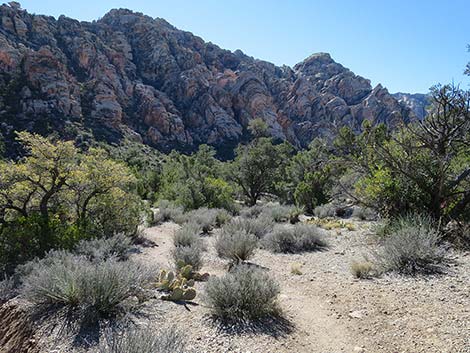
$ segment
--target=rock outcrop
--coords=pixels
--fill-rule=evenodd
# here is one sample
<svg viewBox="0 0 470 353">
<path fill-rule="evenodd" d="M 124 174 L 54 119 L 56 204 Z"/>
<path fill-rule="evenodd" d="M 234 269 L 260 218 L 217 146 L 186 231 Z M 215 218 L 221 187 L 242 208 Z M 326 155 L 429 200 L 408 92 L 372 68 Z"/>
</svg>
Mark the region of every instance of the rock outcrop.
<svg viewBox="0 0 470 353">
<path fill-rule="evenodd" d="M 431 102 L 430 96 L 427 94 L 423 94 L 415 93 L 417 94 L 402 93 L 400 92 L 392 95 L 401 104 L 405 107 L 411 110 L 415 116 L 421 120 L 425 118 L 427 114 L 427 109 Z"/>
<path fill-rule="evenodd" d="M 45 133 L 56 131 L 64 135 L 74 137 L 79 129 L 91 130 L 96 137 L 116 141 L 128 134 L 145 143 L 165 151 L 173 149 L 191 150 L 203 143 L 211 144 L 220 150 L 229 150 L 238 143 L 248 138 L 247 127 L 251 119 L 261 118 L 268 124 L 270 135 L 281 140 L 288 140 L 296 146 L 306 146 L 315 136 L 331 136 L 339 126 L 348 125 L 358 130 L 365 119 L 392 125 L 397 121 L 409 119 L 411 113 L 381 86 L 372 88 L 369 80 L 359 76 L 334 61 L 328 53 L 315 54 L 293 67 L 281 67 L 247 56 L 240 51 L 230 52 L 189 33 L 177 29 L 162 19 L 156 19 L 124 9 L 112 10 L 97 22 L 81 22 L 62 16 L 57 19 L 47 16 L 29 14 L 16 3 L 0 6 L 0 131 L 5 136 L 12 136 L 12 131 L 25 129 Z"/>
</svg>

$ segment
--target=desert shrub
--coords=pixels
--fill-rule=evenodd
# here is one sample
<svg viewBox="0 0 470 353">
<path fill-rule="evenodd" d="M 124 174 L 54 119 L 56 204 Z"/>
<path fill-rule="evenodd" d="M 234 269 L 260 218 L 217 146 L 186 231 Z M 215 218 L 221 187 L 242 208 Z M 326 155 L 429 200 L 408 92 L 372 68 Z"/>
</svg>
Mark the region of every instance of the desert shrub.
<svg viewBox="0 0 470 353">
<path fill-rule="evenodd" d="M 15 284 L 15 280 L 11 277 L 7 277 L 2 280 L 0 280 L 0 303 L 1 303 L 8 300 L 12 298 L 16 295 Z"/>
<path fill-rule="evenodd" d="M 289 211 L 288 214 L 288 219 L 291 224 L 294 224 L 299 222 L 300 221 L 300 217 L 303 213 L 304 215 L 304 209 L 301 207 L 296 206 L 292 206 Z"/>
<path fill-rule="evenodd" d="M 152 279 L 150 271 L 133 262 L 119 262 L 112 258 L 99 263 L 92 263 L 84 257 L 64 252 L 55 252 L 43 260 L 37 261 L 29 268 L 29 272 L 22 280 L 21 294 L 32 303 L 39 305 L 61 305 L 83 310 L 88 314 L 98 317 L 106 317 L 117 312 L 124 307 L 126 300 L 134 296 L 141 296 L 145 287 Z"/>
<path fill-rule="evenodd" d="M 198 209 L 190 211 L 184 214 L 185 221 L 194 223 L 199 225 L 204 233 L 208 233 L 216 226 L 217 222 L 217 216 L 219 212 L 217 209 L 210 209 L 203 207 Z"/>
<path fill-rule="evenodd" d="M 254 320 L 278 314 L 277 297 L 280 291 L 279 286 L 269 275 L 262 270 L 244 265 L 241 265 L 221 277 L 211 277 L 205 288 L 206 303 L 210 306 L 215 316 L 225 321 L 246 320 Z"/>
<path fill-rule="evenodd" d="M 118 234 L 108 238 L 103 238 L 88 240 L 83 240 L 79 242 L 74 251 L 77 254 L 85 256 L 90 260 L 99 261 L 104 261 L 112 257 L 113 257 L 119 260 L 126 260 L 129 254 L 129 252 L 132 246 L 132 241 L 130 237 L 123 234 Z"/>
<path fill-rule="evenodd" d="M 173 238 L 174 245 L 177 247 L 185 247 L 195 245 L 202 245 L 202 240 L 200 236 L 202 230 L 199 224 L 193 223 L 185 223 L 183 227 L 175 232 Z"/>
<path fill-rule="evenodd" d="M 350 268 L 352 273 L 354 277 L 362 279 L 370 278 L 373 274 L 374 269 L 374 265 L 372 262 L 364 260 L 365 261 L 355 261 L 352 263 Z"/>
<path fill-rule="evenodd" d="M 266 206 L 263 211 L 262 214 L 272 218 L 275 222 L 284 222 L 289 220 L 289 216 L 291 212 L 295 207 L 296 206 L 278 205 L 274 205 L 272 206 Z"/>
<path fill-rule="evenodd" d="M 317 206 L 314 210 L 314 215 L 320 218 L 335 217 L 336 215 L 337 210 L 337 206 L 336 206 L 332 204 L 325 204 L 323 205 Z"/>
<path fill-rule="evenodd" d="M 240 218 L 234 219 L 223 227 L 223 230 L 229 232 L 235 232 L 241 230 L 247 233 L 255 235 L 259 239 L 265 236 L 269 232 L 273 229 L 274 223 L 270 217 L 262 216 L 258 216 L 260 217 L 250 219 L 248 218 Z"/>
<path fill-rule="evenodd" d="M 180 267 L 181 261 L 185 265 L 191 265 L 193 270 L 197 271 L 202 268 L 203 262 L 202 256 L 203 252 L 203 248 L 198 244 L 194 244 L 189 246 L 179 246 L 175 248 L 172 252 L 172 256 L 176 267 Z"/>
<path fill-rule="evenodd" d="M 104 334 L 101 340 L 97 351 L 101 353 L 185 353 L 186 341 L 182 333 L 173 327 L 157 329 L 147 327 L 145 328 L 132 328 L 119 333 L 108 330 Z"/>
<path fill-rule="evenodd" d="M 223 209 L 217 209 L 216 220 L 216 225 L 217 227 L 221 227 L 225 224 L 231 221 L 232 217 L 232 216 L 227 210 Z"/>
<path fill-rule="evenodd" d="M 230 260 L 231 262 L 236 263 L 247 260 L 252 257 L 258 245 L 258 239 L 253 235 L 243 230 L 229 231 L 227 229 L 223 229 L 221 233 L 217 237 L 215 243 L 215 248 L 219 257 Z"/>
<path fill-rule="evenodd" d="M 401 274 L 410 275 L 431 273 L 441 270 L 441 265 L 444 259 L 444 252 L 442 248 L 439 244 L 441 239 L 440 233 L 429 224 L 411 223 L 405 220 L 401 220 L 402 223 L 392 227 L 392 234 L 384 238 L 381 249 L 376 254 L 376 261 L 378 266 L 385 272 L 396 272 Z"/>
<path fill-rule="evenodd" d="M 377 213 L 373 210 L 369 208 L 359 207 L 355 207 L 352 212 L 352 216 L 361 220 L 375 220 L 377 217 Z"/>
<path fill-rule="evenodd" d="M 406 214 L 393 218 L 388 218 L 381 220 L 381 222 L 374 226 L 373 229 L 379 239 L 383 239 L 394 234 L 396 232 L 404 228 L 416 226 L 422 227 L 430 231 L 437 227 L 436 223 L 429 215 L 421 213 L 406 213 Z"/>
<path fill-rule="evenodd" d="M 184 211 L 182 207 L 174 205 L 170 201 L 166 200 L 160 200 L 157 204 L 158 210 L 154 216 L 154 223 L 157 224 L 169 221 L 174 221 L 178 223 L 182 218 Z"/>
<path fill-rule="evenodd" d="M 256 205 L 249 207 L 245 207 L 240 210 L 240 216 L 243 218 L 255 218 L 259 216 L 264 210 L 264 206 L 262 205 Z"/>
<path fill-rule="evenodd" d="M 266 235 L 263 241 L 263 246 L 274 252 L 289 253 L 296 253 L 300 252 L 321 250 L 328 245 L 316 227 L 307 225 L 296 225 L 294 226 L 281 226 L 275 227 L 273 231 Z"/>
</svg>

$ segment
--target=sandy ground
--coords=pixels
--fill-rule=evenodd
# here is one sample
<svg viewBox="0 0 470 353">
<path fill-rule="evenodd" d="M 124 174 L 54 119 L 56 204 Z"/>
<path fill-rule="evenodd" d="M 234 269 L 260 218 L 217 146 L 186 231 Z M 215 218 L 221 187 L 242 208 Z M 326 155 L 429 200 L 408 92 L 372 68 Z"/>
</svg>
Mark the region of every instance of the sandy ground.
<svg viewBox="0 0 470 353">
<path fill-rule="evenodd" d="M 372 280 L 356 280 L 350 273 L 350 263 L 369 251 L 371 240 L 370 222 L 356 222 L 356 231 L 324 231 L 331 247 L 326 251 L 293 255 L 273 254 L 260 249 L 251 262 L 265 268 L 281 285 L 280 305 L 284 313 L 285 321 L 274 322 L 247 329 L 243 332 L 232 328 L 222 328 L 209 319 L 210 309 L 204 306 L 203 293 L 204 283 L 197 283 L 198 296 L 195 300 L 195 305 L 182 305 L 153 299 L 145 305 L 143 318 L 138 319 L 144 324 L 163 325 L 174 324 L 186 334 L 192 352 L 238 352 L 242 353 L 297 352 L 325 353 L 346 352 L 424 352 L 454 353 L 470 352 L 470 255 L 461 253 L 450 253 L 452 263 L 446 275 L 418 278 L 390 276 Z M 133 255 L 134 261 L 141 261 L 163 269 L 171 267 L 172 234 L 180 227 L 172 222 L 145 230 L 145 236 L 157 246 L 143 248 L 141 253 Z M 215 237 L 209 236 L 204 238 L 208 246 L 203 271 L 213 275 L 221 275 L 227 270 L 227 264 L 216 256 L 212 244 Z M 291 266 L 295 263 L 301 264 L 301 275 L 291 274 Z"/>
<path fill-rule="evenodd" d="M 445 275 L 416 278 L 389 276 L 371 280 L 356 280 L 350 272 L 350 264 L 370 252 L 374 245 L 371 223 L 355 221 L 355 231 L 341 230 L 323 231 L 331 247 L 326 251 L 298 254 L 274 254 L 260 249 L 250 262 L 265 269 L 282 286 L 279 301 L 284 319 L 243 328 L 220 326 L 210 318 L 210 309 L 204 303 L 204 282 L 195 283 L 198 294 L 193 303 L 185 305 L 159 300 L 158 292 L 137 311 L 129 317 L 135 324 L 157 328 L 173 325 L 183 332 L 187 338 L 189 353 L 284 353 L 288 352 L 303 353 L 369 352 L 376 353 L 470 353 L 470 255 L 466 253 L 449 252 L 450 265 Z M 15 299 L 0 307 L 0 320 L 5 326 L 0 331 L 0 352 L 38 352 L 68 353 L 87 352 L 86 347 L 78 351 L 76 330 L 69 335 L 59 325 L 35 323 L 35 331 L 25 319 L 22 300 Z M 131 256 L 131 261 L 139 261 L 157 270 L 172 268 L 171 252 L 173 248 L 172 235 L 180 227 L 172 222 L 145 229 L 144 236 L 155 246 L 141 246 Z M 205 254 L 203 271 L 213 276 L 223 275 L 227 270 L 227 263 L 216 256 L 213 245 L 216 230 L 212 235 L 204 237 L 208 250 Z M 299 264 L 302 275 L 291 274 L 292 264 Z M 90 338 L 90 331 L 84 337 Z"/>
</svg>

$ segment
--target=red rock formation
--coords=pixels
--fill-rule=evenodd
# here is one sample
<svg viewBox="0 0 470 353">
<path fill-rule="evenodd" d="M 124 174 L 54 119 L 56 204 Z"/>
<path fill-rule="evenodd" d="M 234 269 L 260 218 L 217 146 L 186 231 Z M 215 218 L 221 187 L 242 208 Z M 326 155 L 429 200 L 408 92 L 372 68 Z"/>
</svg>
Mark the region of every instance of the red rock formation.
<svg viewBox="0 0 470 353">
<path fill-rule="evenodd" d="M 240 51 L 232 52 L 224 50 L 189 33 L 177 29 L 162 19 L 156 19 L 126 10 L 112 10 L 101 19 L 93 23 L 81 22 L 61 16 L 58 20 L 51 17 L 30 14 L 15 4 L 0 6 L 0 132 L 7 136 L 12 130 L 27 129 L 46 133 L 57 130 L 62 134 L 71 123 L 103 133 L 107 138 L 120 136 L 130 129 L 146 143 L 164 150 L 179 148 L 189 150 L 202 143 L 208 143 L 223 149 L 247 138 L 246 129 L 250 120 L 261 117 L 267 124 L 271 135 L 279 139 L 286 139 L 296 145 L 305 146 L 317 135 L 332 135 L 336 128 L 346 124 L 358 129 L 364 119 L 392 124 L 399 120 L 409 118 L 409 110 L 402 106 L 381 86 L 372 89 L 369 81 L 355 74 L 332 60 L 328 54 L 314 54 L 293 68 L 281 67 L 246 56 Z"/>
</svg>

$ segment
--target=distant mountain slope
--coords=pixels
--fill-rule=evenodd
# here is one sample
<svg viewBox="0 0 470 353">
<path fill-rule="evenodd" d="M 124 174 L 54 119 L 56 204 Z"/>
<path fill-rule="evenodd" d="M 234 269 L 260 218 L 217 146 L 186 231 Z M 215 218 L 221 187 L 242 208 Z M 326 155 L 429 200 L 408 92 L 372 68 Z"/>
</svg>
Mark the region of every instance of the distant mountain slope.
<svg viewBox="0 0 470 353">
<path fill-rule="evenodd" d="M 281 67 L 247 56 L 240 51 L 230 52 L 191 34 L 177 29 L 164 20 L 122 9 L 111 11 L 98 21 L 82 22 L 62 16 L 58 20 L 48 16 L 30 14 L 15 3 L 0 6 L 0 131 L 10 139 L 14 129 L 24 129 L 46 133 L 57 131 L 63 135 L 81 139 L 87 136 L 77 132 L 83 128 L 92 130 L 96 137 L 116 142 L 123 134 L 165 151 L 173 149 L 190 150 L 203 143 L 212 144 L 220 150 L 230 150 L 238 143 L 248 137 L 246 129 L 250 120 L 261 117 L 268 125 L 271 136 L 281 139 L 286 139 L 298 146 L 306 146 L 315 136 L 332 134 L 338 126 L 348 125 L 358 129 L 364 119 L 391 124 L 410 117 L 410 110 L 401 104 L 382 86 L 372 88 L 369 80 L 356 75 L 324 53 L 315 54 L 291 68 L 286 66 Z"/>
<path fill-rule="evenodd" d="M 430 99 L 429 95 L 425 94 L 418 94 L 420 93 L 415 94 L 403 93 L 399 92 L 394 94 L 393 93 L 393 97 L 397 99 L 402 105 L 408 108 L 413 112 L 415 116 L 422 120 L 426 115 L 426 110 L 430 103 Z"/>
</svg>

